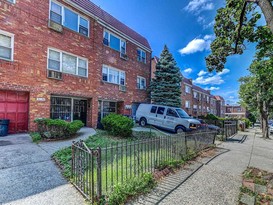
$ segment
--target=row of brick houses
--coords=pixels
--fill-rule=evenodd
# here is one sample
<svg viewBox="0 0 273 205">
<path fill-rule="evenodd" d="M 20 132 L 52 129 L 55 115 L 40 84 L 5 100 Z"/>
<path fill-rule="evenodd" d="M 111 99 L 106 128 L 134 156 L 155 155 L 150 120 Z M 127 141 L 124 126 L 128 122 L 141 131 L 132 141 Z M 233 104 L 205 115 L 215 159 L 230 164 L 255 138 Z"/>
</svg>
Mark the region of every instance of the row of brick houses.
<svg viewBox="0 0 273 205">
<path fill-rule="evenodd" d="M 43 1 L 31 0 L 0 0 L 0 118 L 10 119 L 9 133 L 35 130 L 34 118 L 44 118 L 61 119 L 69 121 L 80 119 L 88 126 L 96 128 L 101 118 L 110 113 L 117 113 L 129 115 L 134 115 L 139 104 L 150 102 L 146 89 L 150 82 L 156 62 L 151 60 L 152 51 L 148 40 L 88 0 L 47 0 Z M 223 99 L 212 96 L 210 92 L 192 84 L 192 80 L 184 78 L 182 85 L 182 100 L 186 103 L 182 106 L 192 116 L 204 115 L 211 113 L 222 116 L 222 107 Z M 220 102 L 221 106 L 216 107 Z"/>
<path fill-rule="evenodd" d="M 18 132 L 35 129 L 34 119 L 45 117 L 56 119 L 73 120 L 80 119 L 88 126 L 96 127 L 99 120 L 108 113 L 115 112 L 126 114 L 131 114 L 133 109 L 140 103 L 149 101 L 145 88 L 149 85 L 150 77 L 151 48 L 147 40 L 142 36 L 134 31 L 88 0 L 47 0 L 43 1 L 31 0 L 0 0 L 0 118 L 10 118 L 10 132 Z"/>
<path fill-rule="evenodd" d="M 220 117 L 225 117 L 225 101 L 223 97 L 219 96 L 215 96 L 211 94 L 209 90 L 206 90 L 200 87 L 193 84 L 192 79 L 190 79 L 183 77 L 183 79 L 181 85 L 181 91 L 182 107 L 189 115 L 194 117 L 205 116 L 208 114 L 213 114 Z M 154 78 L 154 73 L 156 69 L 156 65 L 158 61 L 158 57 L 154 57 L 152 58 L 151 67 L 151 78 Z"/>
</svg>

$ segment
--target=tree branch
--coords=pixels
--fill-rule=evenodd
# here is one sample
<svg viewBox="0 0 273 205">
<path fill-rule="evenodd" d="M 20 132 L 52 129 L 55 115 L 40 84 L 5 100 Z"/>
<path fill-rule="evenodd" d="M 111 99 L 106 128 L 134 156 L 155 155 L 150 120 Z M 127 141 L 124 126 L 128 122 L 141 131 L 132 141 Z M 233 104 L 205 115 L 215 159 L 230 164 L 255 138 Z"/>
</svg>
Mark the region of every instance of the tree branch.
<svg viewBox="0 0 273 205">
<path fill-rule="evenodd" d="M 252 1 L 250 0 L 246 1 L 245 0 L 243 7 L 240 17 L 238 30 L 237 31 L 237 37 L 235 43 L 235 48 L 234 52 L 236 55 L 237 51 L 237 48 L 239 41 L 241 37 L 241 31 L 243 23 L 244 17 L 246 10 L 246 8 L 248 1 Z"/>
</svg>

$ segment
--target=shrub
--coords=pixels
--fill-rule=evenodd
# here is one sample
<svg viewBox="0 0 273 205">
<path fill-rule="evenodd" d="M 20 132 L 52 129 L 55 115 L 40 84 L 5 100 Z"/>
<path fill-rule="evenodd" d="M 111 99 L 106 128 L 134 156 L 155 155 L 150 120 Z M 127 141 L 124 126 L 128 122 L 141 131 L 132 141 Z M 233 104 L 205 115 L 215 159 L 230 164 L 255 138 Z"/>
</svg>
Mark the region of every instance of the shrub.
<svg viewBox="0 0 273 205">
<path fill-rule="evenodd" d="M 30 135 L 32 139 L 33 142 L 35 143 L 39 143 L 40 140 L 42 140 L 42 138 L 40 134 L 36 132 L 32 132 L 34 133 L 30 133 Z"/>
<path fill-rule="evenodd" d="M 40 118 L 41 119 L 37 119 L 33 122 L 37 123 L 38 128 L 38 132 L 43 139 L 59 139 L 68 138 L 76 134 L 76 133 L 80 128 L 84 126 L 84 125 L 81 121 L 77 120 L 76 120 L 72 122 L 68 122 L 60 119 L 56 119 Z"/>
<path fill-rule="evenodd" d="M 247 118 L 242 118 L 242 121 L 246 123 L 245 124 L 246 128 L 249 128 L 251 124 L 251 121 Z"/>
<path fill-rule="evenodd" d="M 132 129 L 134 125 L 133 120 L 127 117 L 121 115 L 115 114 L 109 114 L 101 120 L 101 122 L 105 130 L 106 130 L 111 134 L 115 136 L 126 137 L 131 137 L 132 135 Z"/>
<path fill-rule="evenodd" d="M 141 176 L 142 177 L 136 178 L 132 178 L 121 184 L 114 186 L 113 191 L 110 195 L 109 198 L 109 204 L 113 205 L 117 205 L 124 204 L 127 200 L 127 199 L 137 195 L 146 193 L 150 191 L 156 184 L 156 183 L 151 173 L 146 173 Z"/>
</svg>

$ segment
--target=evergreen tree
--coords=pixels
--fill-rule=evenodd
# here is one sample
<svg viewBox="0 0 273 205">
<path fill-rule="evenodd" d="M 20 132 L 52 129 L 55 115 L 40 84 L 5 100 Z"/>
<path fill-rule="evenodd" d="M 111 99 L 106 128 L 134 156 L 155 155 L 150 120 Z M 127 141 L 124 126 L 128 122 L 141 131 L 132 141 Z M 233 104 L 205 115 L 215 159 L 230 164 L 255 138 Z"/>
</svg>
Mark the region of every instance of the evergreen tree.
<svg viewBox="0 0 273 205">
<path fill-rule="evenodd" d="M 166 45 L 165 45 L 163 50 L 160 56 L 160 58 L 156 66 L 155 77 L 152 81 L 149 90 L 151 93 L 151 99 L 154 104 L 157 104 L 170 106 L 177 107 L 181 107 L 181 86 L 182 76 L 180 72 L 180 70 L 176 65 L 176 63 L 172 55 L 169 51 Z"/>
</svg>

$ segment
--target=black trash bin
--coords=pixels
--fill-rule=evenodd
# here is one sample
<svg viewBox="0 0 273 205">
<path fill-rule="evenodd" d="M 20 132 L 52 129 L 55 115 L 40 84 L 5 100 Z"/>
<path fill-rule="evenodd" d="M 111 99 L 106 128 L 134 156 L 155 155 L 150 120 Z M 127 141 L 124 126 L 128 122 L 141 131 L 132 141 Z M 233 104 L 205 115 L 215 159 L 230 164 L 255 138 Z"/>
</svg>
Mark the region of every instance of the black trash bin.
<svg viewBox="0 0 273 205">
<path fill-rule="evenodd" d="M 7 119 L 0 119 L 0 137 L 3 136 L 4 136 L 8 135 L 8 131 L 9 121 L 11 120 Z"/>
</svg>

